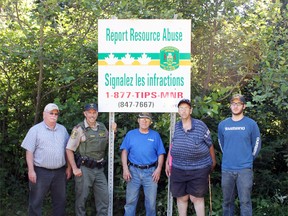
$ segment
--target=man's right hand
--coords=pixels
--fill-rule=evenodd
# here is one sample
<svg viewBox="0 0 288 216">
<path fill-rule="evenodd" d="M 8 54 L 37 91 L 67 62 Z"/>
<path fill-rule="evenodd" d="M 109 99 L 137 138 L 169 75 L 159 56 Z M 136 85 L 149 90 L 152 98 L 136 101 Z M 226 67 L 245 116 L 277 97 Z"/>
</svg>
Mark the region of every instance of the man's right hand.
<svg viewBox="0 0 288 216">
<path fill-rule="evenodd" d="M 28 172 L 28 177 L 30 181 L 31 182 L 35 184 L 37 179 L 36 172 L 33 170 L 29 171 Z"/>
<path fill-rule="evenodd" d="M 126 181 L 130 181 L 132 177 L 128 168 L 124 169 L 123 170 L 123 179 Z"/>
</svg>

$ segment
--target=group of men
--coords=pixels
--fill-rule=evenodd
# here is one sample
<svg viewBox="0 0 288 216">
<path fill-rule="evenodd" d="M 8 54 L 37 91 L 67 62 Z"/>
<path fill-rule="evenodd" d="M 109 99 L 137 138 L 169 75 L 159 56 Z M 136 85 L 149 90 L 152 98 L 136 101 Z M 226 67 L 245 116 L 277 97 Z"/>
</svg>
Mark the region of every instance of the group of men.
<svg viewBox="0 0 288 216">
<path fill-rule="evenodd" d="M 53 216 L 60 216 L 65 215 L 66 196 L 66 182 L 73 174 L 75 181 L 75 215 L 80 216 L 86 215 L 85 206 L 91 187 L 93 190 L 96 209 L 99 216 L 107 216 L 109 203 L 107 181 L 104 170 L 106 164 L 105 153 L 108 143 L 108 131 L 104 124 L 97 121 L 98 113 L 97 104 L 93 103 L 84 106 L 84 120 L 75 126 L 72 131 L 70 137 L 65 127 L 57 122 L 59 114 L 59 109 L 57 105 L 49 102 L 43 110 L 43 121 L 30 128 L 21 145 L 26 151 L 26 159 L 28 168 L 29 188 L 29 216 L 37 216 L 42 215 L 42 206 L 45 197 L 49 190 L 52 198 Z M 186 216 L 189 199 L 192 202 L 197 216 L 205 216 L 204 197 L 208 190 L 208 181 L 209 175 L 216 165 L 215 153 L 209 129 L 204 122 L 191 116 L 193 108 L 189 99 L 182 99 L 178 104 L 178 113 L 181 119 L 176 123 L 174 133 L 165 164 L 165 171 L 170 180 L 171 193 L 177 200 L 178 216 Z M 223 216 L 234 216 L 234 199 L 237 191 L 240 202 L 241 215 L 247 216 L 252 215 L 251 193 L 253 182 L 253 162 L 258 154 L 261 147 L 260 131 L 256 122 L 248 117 L 244 116 L 244 111 L 246 104 L 244 97 L 238 93 L 230 99 L 230 108 L 233 115 L 219 123 L 218 130 L 218 141 L 223 154 L 222 165 Z M 151 113 L 140 113 L 137 117 L 139 127 L 131 130 L 127 133 L 120 147 L 123 172 L 123 179 L 127 182 L 126 193 L 125 216 L 136 216 L 136 209 L 141 187 L 143 187 L 146 213 L 147 216 L 156 216 L 156 203 L 157 189 L 166 152 L 160 134 L 156 131 L 151 129 L 152 117 Z M 118 126 L 114 122 L 111 129 L 116 132 Z"/>
</svg>

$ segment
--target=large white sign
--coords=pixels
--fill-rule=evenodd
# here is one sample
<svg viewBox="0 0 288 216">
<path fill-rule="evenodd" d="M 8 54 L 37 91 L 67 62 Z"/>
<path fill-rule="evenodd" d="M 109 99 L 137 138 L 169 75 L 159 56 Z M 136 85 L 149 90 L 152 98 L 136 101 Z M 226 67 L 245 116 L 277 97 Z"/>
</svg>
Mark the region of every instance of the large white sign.
<svg viewBox="0 0 288 216">
<path fill-rule="evenodd" d="M 190 99 L 190 64 L 191 20 L 125 20 L 112 19 L 108 20 L 98 20 L 98 106 L 100 112 L 177 112 L 177 105 L 180 100 L 184 98 Z"/>
</svg>

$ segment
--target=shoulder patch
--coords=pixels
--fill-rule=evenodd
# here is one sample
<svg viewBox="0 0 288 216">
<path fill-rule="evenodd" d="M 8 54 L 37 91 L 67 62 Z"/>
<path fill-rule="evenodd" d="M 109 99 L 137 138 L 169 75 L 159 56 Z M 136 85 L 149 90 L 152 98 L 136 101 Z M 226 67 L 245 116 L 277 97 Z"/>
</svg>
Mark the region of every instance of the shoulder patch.
<svg viewBox="0 0 288 216">
<path fill-rule="evenodd" d="M 75 139 L 77 137 L 78 133 L 77 129 L 73 129 L 71 135 L 71 139 Z"/>
</svg>

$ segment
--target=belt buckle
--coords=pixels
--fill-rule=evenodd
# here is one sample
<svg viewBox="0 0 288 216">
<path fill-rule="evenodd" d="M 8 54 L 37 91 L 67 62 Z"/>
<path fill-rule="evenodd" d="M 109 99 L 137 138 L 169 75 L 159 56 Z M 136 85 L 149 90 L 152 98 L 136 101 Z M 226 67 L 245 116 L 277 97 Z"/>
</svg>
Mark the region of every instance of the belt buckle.
<svg viewBox="0 0 288 216">
<path fill-rule="evenodd" d="M 138 165 L 137 168 L 144 169 L 149 169 L 150 167 L 150 165 Z"/>
<path fill-rule="evenodd" d="M 129 165 L 131 165 L 137 168 L 142 169 L 150 169 L 148 168 L 152 167 L 150 163 L 150 165 L 140 165 L 134 164 L 130 162 Z"/>
</svg>

